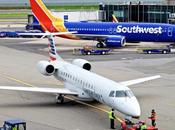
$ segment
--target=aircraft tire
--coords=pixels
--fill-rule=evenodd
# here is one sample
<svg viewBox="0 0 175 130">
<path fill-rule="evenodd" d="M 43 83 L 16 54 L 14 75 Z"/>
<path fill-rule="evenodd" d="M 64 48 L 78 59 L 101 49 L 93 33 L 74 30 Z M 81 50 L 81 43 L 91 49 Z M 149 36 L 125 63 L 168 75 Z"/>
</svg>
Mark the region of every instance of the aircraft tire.
<svg viewBox="0 0 175 130">
<path fill-rule="evenodd" d="M 151 54 L 152 52 L 151 51 L 147 51 L 147 54 Z"/>
<path fill-rule="evenodd" d="M 103 43 L 97 43 L 96 46 L 98 48 L 103 48 L 104 47 Z"/>
<path fill-rule="evenodd" d="M 107 53 L 104 51 L 103 50 L 101 54 L 104 55 Z"/>
<path fill-rule="evenodd" d="M 167 51 L 165 50 L 162 51 L 163 54 L 167 54 Z"/>
<path fill-rule="evenodd" d="M 59 103 L 63 104 L 64 102 L 64 97 L 61 93 L 60 95 L 57 95 L 56 98 L 56 103 L 59 104 Z"/>
<path fill-rule="evenodd" d="M 91 55 L 91 52 L 89 51 L 88 50 L 87 55 Z"/>
</svg>

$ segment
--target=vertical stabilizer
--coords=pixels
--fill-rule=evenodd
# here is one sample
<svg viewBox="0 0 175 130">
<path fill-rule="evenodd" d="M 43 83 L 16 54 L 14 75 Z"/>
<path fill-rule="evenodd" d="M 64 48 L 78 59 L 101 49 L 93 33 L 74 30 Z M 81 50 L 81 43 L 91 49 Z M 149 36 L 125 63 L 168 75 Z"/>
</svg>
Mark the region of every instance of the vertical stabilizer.
<svg viewBox="0 0 175 130">
<path fill-rule="evenodd" d="M 38 20 L 40 24 L 45 31 L 54 32 L 65 32 L 69 31 L 65 28 L 64 24 L 64 21 L 60 18 L 53 15 L 47 8 L 44 4 L 42 0 L 30 0 L 30 3 L 32 11 L 35 16 Z"/>
<path fill-rule="evenodd" d="M 51 35 L 47 36 L 48 37 L 49 45 L 49 60 L 51 61 L 60 60 L 64 60 L 58 55 L 55 43 L 54 37 L 51 33 Z"/>
</svg>

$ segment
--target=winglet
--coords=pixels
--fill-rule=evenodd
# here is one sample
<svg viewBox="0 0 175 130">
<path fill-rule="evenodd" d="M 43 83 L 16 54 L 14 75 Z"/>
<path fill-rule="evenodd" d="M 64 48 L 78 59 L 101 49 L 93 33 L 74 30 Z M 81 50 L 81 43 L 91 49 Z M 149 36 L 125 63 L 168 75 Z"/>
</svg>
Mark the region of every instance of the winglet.
<svg viewBox="0 0 175 130">
<path fill-rule="evenodd" d="M 119 83 L 125 86 L 128 86 L 138 84 L 146 81 L 153 80 L 160 78 L 162 77 L 160 75 L 156 75 L 156 76 L 147 77 L 143 78 L 139 78 L 139 79 L 132 80 L 121 82 Z"/>
</svg>

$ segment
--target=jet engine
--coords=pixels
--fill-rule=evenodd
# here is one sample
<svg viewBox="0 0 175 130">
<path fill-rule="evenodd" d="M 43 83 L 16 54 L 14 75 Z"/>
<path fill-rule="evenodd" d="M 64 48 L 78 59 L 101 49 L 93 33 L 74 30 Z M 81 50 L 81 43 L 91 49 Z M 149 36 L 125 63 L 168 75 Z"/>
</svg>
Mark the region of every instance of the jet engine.
<svg viewBox="0 0 175 130">
<path fill-rule="evenodd" d="M 46 76 L 50 76 L 54 74 L 55 72 L 55 68 L 50 62 L 46 61 L 39 61 L 37 65 L 37 69 L 38 69 L 40 73 Z"/>
<path fill-rule="evenodd" d="M 116 36 L 114 37 L 110 37 L 106 38 L 105 43 L 107 47 L 121 47 L 125 46 L 126 40 L 124 36 Z"/>
<path fill-rule="evenodd" d="M 72 64 L 73 64 L 82 68 L 89 71 L 91 70 L 91 66 L 90 62 L 86 61 L 88 60 L 80 59 L 77 59 L 73 60 Z"/>
</svg>

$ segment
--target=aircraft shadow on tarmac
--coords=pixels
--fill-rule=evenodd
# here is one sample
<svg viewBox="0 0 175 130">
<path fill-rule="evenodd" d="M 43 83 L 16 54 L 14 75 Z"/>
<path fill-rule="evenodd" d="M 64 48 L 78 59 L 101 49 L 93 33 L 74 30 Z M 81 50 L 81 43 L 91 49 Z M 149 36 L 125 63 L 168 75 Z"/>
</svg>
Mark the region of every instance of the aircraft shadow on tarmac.
<svg viewBox="0 0 175 130">
<path fill-rule="evenodd" d="M 75 108 L 87 108 L 88 106 L 82 104 L 75 101 L 69 100 L 70 99 L 65 99 L 65 102 L 61 104 L 62 103 L 57 103 L 53 101 L 52 102 L 48 101 L 44 101 L 42 102 L 40 101 L 36 102 L 38 101 L 31 102 L 31 101 L 16 103 L 13 102 L 0 104 L 0 108 L 41 108 L 39 107 L 44 108 L 72 108 L 70 107 Z M 100 105 L 102 104 L 96 101 L 91 101 L 93 102 L 84 102 L 94 106 Z"/>
</svg>

